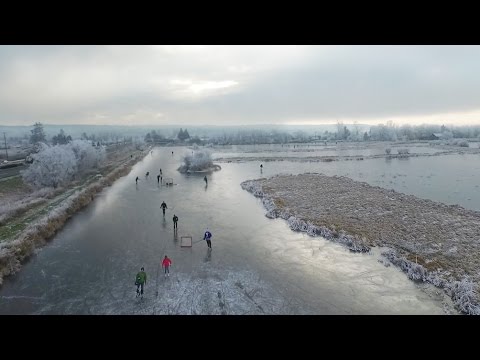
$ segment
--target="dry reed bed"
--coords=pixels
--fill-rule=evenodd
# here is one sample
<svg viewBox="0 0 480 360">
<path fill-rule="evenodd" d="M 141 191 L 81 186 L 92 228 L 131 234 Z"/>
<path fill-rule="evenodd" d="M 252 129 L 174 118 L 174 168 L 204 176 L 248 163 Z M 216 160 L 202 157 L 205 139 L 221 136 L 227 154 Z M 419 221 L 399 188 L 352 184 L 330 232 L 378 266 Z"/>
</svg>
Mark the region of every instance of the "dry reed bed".
<svg viewBox="0 0 480 360">
<path fill-rule="evenodd" d="M 280 217 L 288 221 L 291 229 L 306 232 L 313 236 L 319 235 L 343 244 L 353 251 L 368 251 L 373 246 L 387 246 L 390 250 L 383 252 L 384 259 L 405 271 L 410 279 L 429 282 L 445 290 L 452 298 L 460 311 L 470 314 L 480 314 L 480 298 L 478 288 L 480 277 L 480 213 L 457 206 L 447 205 L 376 187 L 344 177 L 331 177 L 320 174 L 281 175 L 270 178 L 243 182 L 241 187 L 261 198 L 268 211 L 267 216 L 273 218 Z"/>
</svg>

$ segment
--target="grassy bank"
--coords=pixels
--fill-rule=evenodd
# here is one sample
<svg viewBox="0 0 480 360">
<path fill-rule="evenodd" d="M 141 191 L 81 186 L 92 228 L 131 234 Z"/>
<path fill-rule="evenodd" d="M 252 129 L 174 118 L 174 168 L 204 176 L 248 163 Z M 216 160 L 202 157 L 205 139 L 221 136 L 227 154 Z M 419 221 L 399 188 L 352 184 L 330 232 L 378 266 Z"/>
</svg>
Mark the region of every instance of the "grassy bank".
<svg viewBox="0 0 480 360">
<path fill-rule="evenodd" d="M 146 152 L 137 152 L 131 157 L 131 150 L 122 155 L 118 153 L 111 157 L 107 163 L 100 171 L 103 176 L 93 175 L 67 189 L 58 189 L 53 192 L 50 199 L 41 199 L 33 200 L 20 207 L 14 215 L 10 214 L 8 218 L 0 228 L 0 285 L 5 276 L 13 274 L 19 270 L 21 266 L 33 253 L 35 249 L 43 245 L 50 239 L 64 226 L 65 222 L 77 212 L 89 204 L 104 187 L 112 185 L 115 180 L 129 173 L 133 165 L 143 158 Z"/>
</svg>

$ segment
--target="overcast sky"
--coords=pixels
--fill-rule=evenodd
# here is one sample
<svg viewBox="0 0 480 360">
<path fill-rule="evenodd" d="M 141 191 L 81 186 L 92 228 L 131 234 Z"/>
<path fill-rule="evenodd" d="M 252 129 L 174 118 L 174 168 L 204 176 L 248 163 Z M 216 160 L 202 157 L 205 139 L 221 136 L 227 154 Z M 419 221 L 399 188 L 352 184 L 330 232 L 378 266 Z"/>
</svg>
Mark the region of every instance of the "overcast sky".
<svg viewBox="0 0 480 360">
<path fill-rule="evenodd" d="M 49 124 L 181 125 L 316 124 L 333 123 L 337 121 L 376 124 L 392 120 L 397 124 L 409 123 L 464 124 L 480 124 L 480 46 L 236 46 L 0 46 L 0 125 L 29 125 L 37 121 Z"/>
</svg>

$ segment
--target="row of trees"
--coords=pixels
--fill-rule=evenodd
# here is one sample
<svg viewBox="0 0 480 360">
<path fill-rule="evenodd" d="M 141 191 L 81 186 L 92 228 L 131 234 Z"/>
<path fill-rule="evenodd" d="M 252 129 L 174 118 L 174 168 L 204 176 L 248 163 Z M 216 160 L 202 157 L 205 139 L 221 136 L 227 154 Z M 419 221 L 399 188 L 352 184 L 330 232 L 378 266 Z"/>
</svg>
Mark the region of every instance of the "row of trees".
<svg viewBox="0 0 480 360">
<path fill-rule="evenodd" d="M 156 143 L 175 142 L 175 139 L 178 139 L 181 143 L 194 144 L 200 145 L 204 143 L 198 136 L 191 137 L 187 129 L 183 130 L 182 127 L 174 138 L 166 138 L 163 134 L 159 133 L 155 130 L 153 130 L 145 135 L 145 142 L 150 143 Z"/>
<path fill-rule="evenodd" d="M 46 136 L 44 131 L 43 126 L 40 122 L 36 122 L 33 126 L 33 129 L 31 130 L 30 143 L 34 144 L 43 143 L 47 143 Z M 66 135 L 63 129 L 61 129 L 58 135 L 52 136 L 52 145 L 58 145 L 56 144 L 62 145 L 66 144 L 72 141 L 72 137 L 70 135 Z"/>
<path fill-rule="evenodd" d="M 392 121 L 367 128 L 363 125 L 354 124 L 348 126 L 338 121 L 336 131 L 313 132 L 301 131 L 281 131 L 277 129 L 267 130 L 226 130 L 221 134 L 207 138 L 204 133 L 202 140 L 197 136 L 191 136 L 187 129 L 181 129 L 177 132 L 173 132 L 167 137 L 154 129 L 145 135 L 144 139 L 145 143 L 162 143 L 178 141 L 182 143 L 203 145 L 207 143 L 220 144 L 268 144 L 272 143 L 281 144 L 292 142 L 309 142 L 313 140 L 326 141 L 394 141 L 399 140 L 408 141 L 433 139 L 432 134 L 442 133 L 442 139 L 463 138 L 475 138 L 480 137 L 480 126 L 447 127 L 443 125 L 427 125 L 413 126 L 409 125 L 395 126 Z M 82 133 L 82 139 L 94 142 L 98 145 L 125 142 L 132 142 L 133 138 L 128 139 L 112 133 L 95 134 L 89 135 Z M 42 123 L 35 123 L 30 138 L 31 143 L 47 142 Z M 67 144 L 73 138 L 60 129 L 60 133 L 52 138 L 52 144 Z"/>
<path fill-rule="evenodd" d="M 81 140 L 88 140 L 99 145 L 102 144 L 112 144 L 116 143 L 127 142 L 131 143 L 133 141 L 132 137 L 121 136 L 115 133 L 109 133 L 105 132 L 98 134 L 94 134 L 88 135 L 87 133 L 83 132 L 81 136 Z M 33 126 L 29 140 L 31 144 L 44 143 L 48 143 L 47 138 L 44 131 L 43 124 L 37 121 Z M 51 143 L 54 145 L 60 144 L 61 145 L 69 143 L 73 140 L 71 136 L 66 134 L 62 128 L 59 133 L 51 138 Z"/>
</svg>

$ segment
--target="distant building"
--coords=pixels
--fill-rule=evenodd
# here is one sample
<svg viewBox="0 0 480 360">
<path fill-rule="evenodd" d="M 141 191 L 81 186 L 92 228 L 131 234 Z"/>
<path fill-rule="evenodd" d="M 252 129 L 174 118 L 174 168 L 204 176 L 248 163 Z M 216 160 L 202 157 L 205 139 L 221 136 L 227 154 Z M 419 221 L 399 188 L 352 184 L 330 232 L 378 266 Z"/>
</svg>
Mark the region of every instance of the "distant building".
<svg viewBox="0 0 480 360">
<path fill-rule="evenodd" d="M 420 137 L 420 140 L 439 140 L 440 138 L 440 137 L 436 135 L 442 135 L 440 134 L 435 135 L 437 134 L 432 133 L 432 134 L 425 136 Z"/>
</svg>

